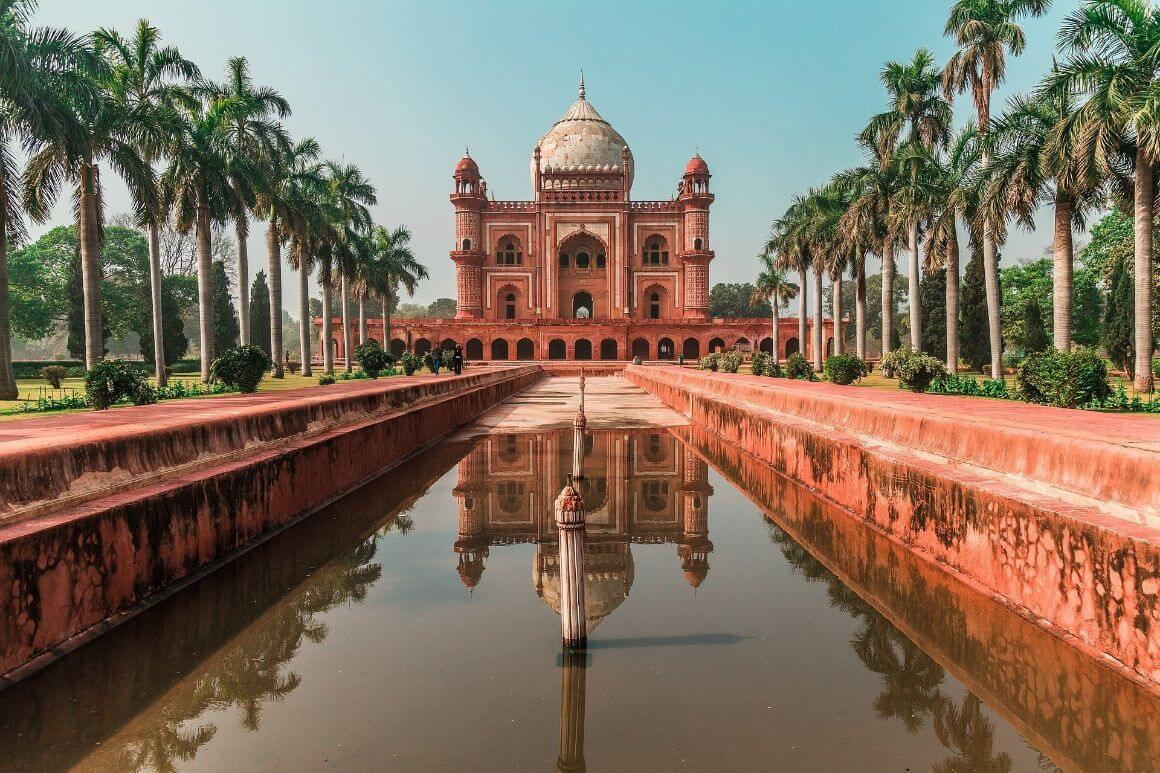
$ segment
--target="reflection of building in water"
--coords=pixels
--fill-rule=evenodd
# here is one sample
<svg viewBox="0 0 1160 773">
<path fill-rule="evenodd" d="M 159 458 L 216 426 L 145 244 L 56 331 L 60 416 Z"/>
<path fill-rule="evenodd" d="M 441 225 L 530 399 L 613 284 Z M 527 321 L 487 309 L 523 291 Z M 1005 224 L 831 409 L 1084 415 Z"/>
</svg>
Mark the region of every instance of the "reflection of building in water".
<svg viewBox="0 0 1160 773">
<path fill-rule="evenodd" d="M 586 613 L 589 631 L 625 600 L 633 581 L 633 562 L 630 547 L 632 542 L 676 544 L 685 576 L 694 589 L 705 581 L 712 544 L 708 538 L 708 500 L 712 493 L 706 464 L 668 432 L 607 432 L 586 433 L 583 463 L 584 479 L 577 482 L 586 508 Z M 458 571 L 468 589 L 480 582 L 491 546 L 537 542 L 532 581 L 538 595 L 558 612 L 559 596 L 556 532 L 553 520 L 553 502 L 573 463 L 573 436 L 571 431 L 551 434 L 504 434 L 485 437 L 459 464 L 456 489 L 459 515 Z"/>
</svg>

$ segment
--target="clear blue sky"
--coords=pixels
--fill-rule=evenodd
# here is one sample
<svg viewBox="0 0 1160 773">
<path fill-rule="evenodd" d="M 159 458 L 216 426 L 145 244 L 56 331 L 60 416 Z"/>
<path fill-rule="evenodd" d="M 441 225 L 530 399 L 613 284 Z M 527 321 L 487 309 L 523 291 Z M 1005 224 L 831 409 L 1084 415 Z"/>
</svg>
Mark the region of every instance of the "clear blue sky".
<svg viewBox="0 0 1160 773">
<path fill-rule="evenodd" d="M 587 2 L 581 3 L 334 0 L 323 4 L 303 0 L 43 0 L 37 20 L 82 31 L 105 25 L 127 31 L 144 15 L 210 76 L 220 73 L 228 56 L 247 55 L 257 82 L 276 87 L 290 100 L 294 113 L 287 123 L 294 136 L 316 136 L 328 156 L 358 163 L 379 188 L 378 222 L 412 227 L 418 254 L 433 276 L 416 294 L 421 302 L 454 295 L 453 269 L 448 257 L 453 233 L 450 174 L 467 144 L 497 198 L 530 199 L 528 164 L 533 145 L 574 99 L 578 71 L 586 73 L 589 99 L 629 142 L 636 159 L 635 199 L 668 198 L 687 160 L 698 148 L 713 172 L 714 282 L 752 280 L 755 256 L 770 224 L 795 194 L 860 160 L 852 137 L 885 102 L 877 76 L 884 60 L 909 58 L 920 45 L 932 48 L 941 63 L 953 49 L 942 31 L 949 0 L 774 0 L 743 2 Z M 1025 56 L 1010 62 L 1008 82 L 998 97 L 1033 86 L 1050 65 L 1059 22 L 1079 0 L 1058 0 L 1048 17 L 1023 22 L 1030 42 Z M 1015 233 L 1005 251 L 1005 262 L 1039 256 L 1052 239 L 1047 218 L 1036 234 Z M 127 199 L 119 183 L 111 182 L 109 213 L 127 211 Z M 255 272 L 266 254 L 257 235 L 250 249 Z M 286 281 L 288 309 L 296 309 L 295 282 Z M 68 201 L 58 207 L 57 222 L 68 221 Z M 971 104 L 966 97 L 956 108 L 961 117 Z"/>
</svg>

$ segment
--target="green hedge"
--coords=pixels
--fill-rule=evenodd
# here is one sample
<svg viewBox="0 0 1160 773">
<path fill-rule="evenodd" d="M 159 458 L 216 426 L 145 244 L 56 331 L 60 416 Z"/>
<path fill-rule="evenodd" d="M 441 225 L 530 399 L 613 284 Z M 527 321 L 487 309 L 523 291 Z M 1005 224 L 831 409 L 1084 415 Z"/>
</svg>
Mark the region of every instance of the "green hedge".
<svg viewBox="0 0 1160 773">
<path fill-rule="evenodd" d="M 85 376 L 83 362 L 76 360 L 19 360 L 13 362 L 13 370 L 16 379 L 41 379 L 41 369 L 48 366 L 58 366 L 65 367 L 69 372 L 67 377 L 81 377 Z M 170 373 L 200 373 L 200 361 L 196 359 L 182 359 L 174 363 L 170 369 Z M 124 366 L 151 376 L 153 372 L 153 363 L 133 360 L 129 361 L 119 360 Z"/>
</svg>

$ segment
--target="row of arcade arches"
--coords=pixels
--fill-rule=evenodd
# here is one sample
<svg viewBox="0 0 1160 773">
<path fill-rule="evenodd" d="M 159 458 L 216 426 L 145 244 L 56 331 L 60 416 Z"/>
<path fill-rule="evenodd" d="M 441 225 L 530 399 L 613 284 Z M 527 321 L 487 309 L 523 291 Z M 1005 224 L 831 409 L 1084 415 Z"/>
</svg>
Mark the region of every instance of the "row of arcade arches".
<svg viewBox="0 0 1160 773">
<path fill-rule="evenodd" d="M 478 338 L 471 338 L 464 345 L 464 355 L 467 360 L 567 360 L 615 360 L 639 357 L 646 360 L 674 360 L 682 355 L 686 361 L 696 359 L 711 351 L 719 351 L 736 346 L 744 348 L 751 346 L 749 339 L 742 337 L 727 345 L 725 339 L 718 337 L 711 338 L 704 347 L 698 338 L 690 337 L 683 340 L 663 337 L 655 341 L 639 337 L 632 341 L 627 352 L 623 351 L 617 339 L 605 338 L 598 341 L 580 338 L 570 346 L 563 338 L 550 339 L 543 354 L 538 353 L 536 344 L 531 338 L 523 337 L 513 342 L 503 338 L 497 338 L 486 344 Z M 434 348 L 433 340 L 423 337 L 413 340 L 412 352 L 421 356 Z M 792 337 L 784 342 L 784 356 L 801 351 L 798 338 Z M 396 337 L 391 343 L 391 351 L 398 357 L 406 348 L 406 342 Z M 768 353 L 772 352 L 772 338 L 766 337 L 759 341 L 759 350 Z M 452 349 L 458 342 L 449 338 L 439 342 L 439 348 Z M 833 353 L 833 338 L 827 340 L 827 354 Z"/>
</svg>

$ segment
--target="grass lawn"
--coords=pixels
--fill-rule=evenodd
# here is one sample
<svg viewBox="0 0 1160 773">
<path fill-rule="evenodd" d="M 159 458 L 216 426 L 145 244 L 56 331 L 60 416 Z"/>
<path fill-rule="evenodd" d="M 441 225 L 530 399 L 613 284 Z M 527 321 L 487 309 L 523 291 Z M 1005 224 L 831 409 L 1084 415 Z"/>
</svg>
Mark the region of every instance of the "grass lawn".
<svg viewBox="0 0 1160 773">
<path fill-rule="evenodd" d="M 62 380 L 62 388 L 58 390 L 50 388 L 44 379 L 18 379 L 19 398 L 15 400 L 0 400 L 0 421 L 6 421 L 73 413 L 90 408 L 55 411 L 19 413 L 10 414 L 5 412 L 20 408 L 27 401 L 35 402 L 42 397 L 48 399 L 61 399 L 71 394 L 83 395 L 85 391 L 83 378 L 69 378 Z M 262 393 L 283 391 L 307 387 L 318 387 L 318 374 L 309 377 L 287 373 L 283 379 L 276 379 L 268 376 L 260 383 L 258 391 Z M 200 382 L 200 374 L 175 374 L 170 376 L 169 383 L 182 382 L 192 384 Z M 210 399 L 227 395 L 207 395 L 201 398 L 190 399 Z M 389 377 L 380 375 L 380 379 Z M 156 383 L 151 377 L 150 383 Z M 337 383 L 344 383 L 340 378 Z"/>
</svg>

